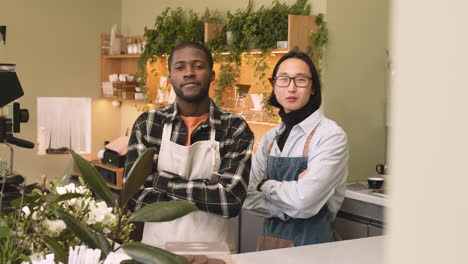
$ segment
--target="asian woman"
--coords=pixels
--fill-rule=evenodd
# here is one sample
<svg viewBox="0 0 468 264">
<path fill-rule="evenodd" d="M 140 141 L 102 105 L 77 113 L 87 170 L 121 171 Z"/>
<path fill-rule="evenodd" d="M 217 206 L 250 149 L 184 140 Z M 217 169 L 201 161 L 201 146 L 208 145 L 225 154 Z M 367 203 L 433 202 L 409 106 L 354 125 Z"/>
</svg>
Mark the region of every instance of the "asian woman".
<svg viewBox="0 0 468 264">
<path fill-rule="evenodd" d="M 321 109 L 321 89 L 319 77 L 315 66 L 309 56 L 302 52 L 292 51 L 280 58 L 274 69 L 271 81 L 273 90 L 268 103 L 278 108 L 282 122 L 265 134 L 253 159 L 246 201 L 243 208 L 264 218 L 263 230 L 257 244 L 257 250 L 264 250 L 329 242 L 334 241 L 331 224 L 343 202 L 348 171 L 348 147 L 346 133 L 335 122 L 325 117 Z"/>
</svg>

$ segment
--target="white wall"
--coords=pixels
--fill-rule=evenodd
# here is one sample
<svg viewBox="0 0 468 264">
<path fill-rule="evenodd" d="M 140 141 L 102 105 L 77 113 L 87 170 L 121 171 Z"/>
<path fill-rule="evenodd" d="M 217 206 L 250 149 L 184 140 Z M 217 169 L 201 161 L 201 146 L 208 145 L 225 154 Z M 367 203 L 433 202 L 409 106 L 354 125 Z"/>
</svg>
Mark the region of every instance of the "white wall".
<svg viewBox="0 0 468 264">
<path fill-rule="evenodd" d="M 467 245 L 468 229 L 468 199 L 467 195 L 468 175 L 466 168 L 468 157 L 468 120 L 468 105 L 466 101 L 468 94 L 467 64 L 468 58 L 468 37 L 466 33 L 468 1 L 416 0 L 394 0 L 393 4 L 392 27 L 392 48 L 395 73 L 393 77 L 392 96 L 392 110 L 393 128 L 391 132 L 391 156 L 392 172 L 390 186 L 392 201 L 388 218 L 390 222 L 386 263 L 462 264 L 468 263 Z"/>
</svg>

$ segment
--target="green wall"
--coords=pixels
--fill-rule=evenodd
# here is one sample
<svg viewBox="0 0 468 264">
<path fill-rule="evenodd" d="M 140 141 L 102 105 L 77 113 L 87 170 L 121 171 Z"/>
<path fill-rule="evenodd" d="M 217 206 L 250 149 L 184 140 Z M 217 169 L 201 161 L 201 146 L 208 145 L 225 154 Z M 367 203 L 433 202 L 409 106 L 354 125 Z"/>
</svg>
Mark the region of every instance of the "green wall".
<svg viewBox="0 0 468 264">
<path fill-rule="evenodd" d="M 36 98 L 44 96 L 59 97 L 89 97 L 98 98 L 100 94 L 99 89 L 100 76 L 99 72 L 100 36 L 101 32 L 109 32 L 113 23 L 120 24 L 121 18 L 121 7 L 120 2 L 112 0 L 82 0 L 78 1 L 70 0 L 44 0 L 38 1 L 14 0 L 0 0 L 0 25 L 7 25 L 7 45 L 0 47 L 0 63 L 17 63 L 17 70 L 25 95 L 19 99 L 22 108 L 29 108 L 30 122 L 21 125 L 21 132 L 15 136 L 35 142 L 37 137 L 36 130 L 37 125 Z M 49 177 L 62 176 L 71 169 L 71 161 L 69 155 L 37 155 L 35 150 L 24 149 L 15 147 L 15 158 L 14 169 L 25 176 L 29 182 L 36 181 L 44 174 Z M 117 134 L 121 123 L 108 124 L 105 117 L 109 115 L 117 116 L 121 113 L 108 106 L 111 102 L 96 99 L 93 103 L 93 136 L 93 150 L 98 143 L 102 148 L 102 133 Z M 0 145 L 0 159 L 8 159 L 6 147 Z"/>
<path fill-rule="evenodd" d="M 118 24 L 120 32 L 126 35 L 142 35 L 144 26 L 153 27 L 155 17 L 167 7 L 178 7 L 191 8 L 202 13 L 206 7 L 223 11 L 245 8 L 249 0 L 231 1 L 201 0 L 188 1 L 180 0 L 165 1 L 146 0 L 134 1 L 126 0 L 74 1 L 70 0 L 14 1 L 0 0 L 0 25 L 7 25 L 7 45 L 0 48 L 0 62 L 16 63 L 18 73 L 26 95 L 20 99 L 21 106 L 30 110 L 30 121 L 22 126 L 22 132 L 16 136 L 36 142 L 36 97 L 41 96 L 82 96 L 93 97 L 93 129 L 92 149 L 94 153 L 102 147 L 102 142 L 122 135 L 138 115 L 133 104 L 123 104 L 121 108 L 113 108 L 107 100 L 98 99 L 100 87 L 99 62 L 100 50 L 99 35 L 110 31 L 112 24 Z M 313 13 L 324 12 L 328 22 L 330 41 L 325 59 L 324 86 L 324 111 L 328 117 L 338 122 L 348 134 L 350 146 L 350 181 L 364 180 L 374 174 L 374 165 L 385 160 L 385 111 L 386 61 L 385 52 L 387 45 L 389 0 L 376 1 L 370 0 L 340 1 L 336 0 L 312 0 Z M 71 162 L 68 156 L 37 155 L 35 151 L 15 147 L 15 169 L 27 176 L 29 181 L 36 180 L 42 175 L 58 176 L 70 170 Z M 271 0 L 255 0 L 255 7 L 271 4 Z M 6 148 L 0 145 L 0 158 L 6 159 Z M 295 0 L 283 1 L 291 5 Z"/>
<path fill-rule="evenodd" d="M 348 135 L 350 151 L 349 162 L 349 168 L 350 172 L 348 181 L 361 181 L 375 175 L 375 164 L 385 162 L 385 117 L 387 77 L 386 54 L 388 39 L 389 0 L 355 0 L 351 1 L 327 0 L 327 20 L 329 28 L 329 44 L 327 48 L 325 64 L 325 86 L 324 90 L 325 98 L 325 114 L 343 127 Z"/>
</svg>

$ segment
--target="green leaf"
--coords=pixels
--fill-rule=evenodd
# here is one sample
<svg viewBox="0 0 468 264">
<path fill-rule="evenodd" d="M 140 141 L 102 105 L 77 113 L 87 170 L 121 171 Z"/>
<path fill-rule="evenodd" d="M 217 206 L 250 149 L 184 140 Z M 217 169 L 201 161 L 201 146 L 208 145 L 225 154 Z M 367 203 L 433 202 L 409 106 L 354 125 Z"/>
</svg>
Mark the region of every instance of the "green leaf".
<svg viewBox="0 0 468 264">
<path fill-rule="evenodd" d="M 63 220 L 69 229 L 71 229 L 76 236 L 89 247 L 95 249 L 100 247 L 99 241 L 95 234 L 87 228 L 88 227 L 76 218 L 68 213 L 60 209 L 58 209 L 53 212 L 58 216 L 56 217 L 58 217 Z"/>
<path fill-rule="evenodd" d="M 90 186 L 95 193 L 102 199 L 115 208 L 116 203 L 111 191 L 105 182 L 101 174 L 97 171 L 95 167 L 93 166 L 87 161 L 79 155 L 74 152 L 75 151 L 70 151 L 70 152 L 81 175 L 86 181 Z"/>
<path fill-rule="evenodd" d="M 75 198 L 83 197 L 86 195 L 79 193 L 66 193 L 62 195 L 50 193 L 44 196 L 44 200 L 47 202 L 58 202 L 68 200 Z"/>
<path fill-rule="evenodd" d="M 107 256 L 111 250 L 111 245 L 107 239 L 101 234 L 100 233 L 96 233 L 96 236 L 100 245 L 100 249 L 101 249 L 105 257 L 106 256 Z"/>
<path fill-rule="evenodd" d="M 57 260 L 61 262 L 66 264 L 68 262 L 68 258 L 65 250 L 59 243 L 56 239 L 51 237 L 45 236 L 43 239 L 48 248 L 53 252 L 55 256 L 55 260 Z"/>
<path fill-rule="evenodd" d="M 126 259 L 128 260 L 124 260 L 119 263 L 121 264 L 141 264 L 141 262 L 139 262 L 133 259 Z"/>
<path fill-rule="evenodd" d="M 19 208 L 20 206 L 31 205 L 38 205 L 39 203 L 39 199 L 41 196 L 40 194 L 36 193 L 25 195 L 23 199 L 21 197 L 13 200 L 9 203 L 16 208 Z"/>
<path fill-rule="evenodd" d="M 0 226 L 0 239 L 7 238 L 10 236 L 10 228 L 7 226 L 2 226 L 4 225 Z"/>
<path fill-rule="evenodd" d="M 79 198 L 87 196 L 85 194 L 77 193 L 66 193 L 64 194 L 59 196 L 57 200 L 55 201 L 57 202 L 69 200 L 75 198 Z"/>
<path fill-rule="evenodd" d="M 16 199 L 15 199 L 10 202 L 10 205 L 15 208 L 19 208 L 22 204 L 22 199 L 21 197 Z"/>
<path fill-rule="evenodd" d="M 49 202 L 53 202 L 57 200 L 60 196 L 59 194 L 49 193 L 50 194 L 46 194 L 44 197 L 44 201 Z"/>
<path fill-rule="evenodd" d="M 167 202 L 159 202 L 147 205 L 144 207 L 136 211 L 130 216 L 129 221 L 138 222 L 157 222 L 170 221 L 176 219 L 189 213 L 198 210 L 196 206 L 190 202 L 186 201 L 171 201 Z"/>
<path fill-rule="evenodd" d="M 17 257 L 17 259 L 22 260 L 24 261 L 20 263 L 22 263 L 27 262 L 25 263 L 30 263 L 31 261 L 29 257 L 29 256 L 26 255 L 22 253 Z M 65 262 L 64 262 L 65 264 L 67 263 Z"/>
<path fill-rule="evenodd" d="M 123 245 L 122 247 L 127 254 L 134 259 L 142 263 L 147 264 L 188 264 L 188 260 L 184 257 L 180 256 L 156 247 L 151 246 L 138 242 L 128 243 Z"/>
<path fill-rule="evenodd" d="M 135 162 L 132 168 L 131 168 L 125 181 L 121 196 L 121 203 L 122 207 L 125 207 L 129 199 L 131 199 L 142 185 L 143 185 L 148 177 L 152 172 L 153 163 L 153 159 L 155 152 L 155 148 L 149 148 L 144 151 Z"/>
</svg>

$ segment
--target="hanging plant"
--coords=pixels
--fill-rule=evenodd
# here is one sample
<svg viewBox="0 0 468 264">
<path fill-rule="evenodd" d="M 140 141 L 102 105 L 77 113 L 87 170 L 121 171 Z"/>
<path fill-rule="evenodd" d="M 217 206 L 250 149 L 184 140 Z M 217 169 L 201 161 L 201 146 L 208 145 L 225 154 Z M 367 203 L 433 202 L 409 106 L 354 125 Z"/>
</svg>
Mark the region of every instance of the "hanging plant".
<svg viewBox="0 0 468 264">
<path fill-rule="evenodd" d="M 204 22 L 198 15 L 198 14 L 191 10 L 186 11 L 179 7 L 176 9 L 166 8 L 155 20 L 154 30 L 148 30 L 145 26 L 145 34 L 147 41 L 144 50 L 139 59 L 138 66 L 138 74 L 140 78 L 140 86 L 145 97 L 146 103 L 152 103 L 155 95 L 149 93 L 149 89 L 146 85 L 146 81 L 148 76 L 147 67 L 148 63 L 151 64 L 156 63 L 159 58 L 170 53 L 175 46 L 180 43 L 186 41 L 194 41 L 202 43 L 204 35 Z M 158 74 L 153 66 L 151 74 L 158 76 Z M 208 14 L 206 16 L 212 17 L 212 15 Z"/>
<path fill-rule="evenodd" d="M 223 101 L 223 96 L 227 88 L 234 86 L 239 76 L 242 63 L 241 55 L 249 52 L 254 48 L 260 51 L 260 55 L 249 56 L 248 62 L 254 66 L 254 75 L 258 80 L 257 85 L 261 87 L 265 90 L 269 90 L 266 73 L 269 69 L 269 62 L 268 58 L 272 49 L 276 49 L 277 41 L 287 40 L 288 36 L 288 15 L 308 15 L 310 12 L 310 4 L 307 4 L 307 0 L 297 0 L 296 3 L 290 6 L 277 0 L 274 0 L 269 8 L 262 6 L 257 11 L 253 11 L 253 4 L 251 0 L 245 9 L 239 9 L 232 13 L 228 12 L 227 17 L 228 21 L 224 28 L 222 33 L 216 38 L 208 42 L 207 45 L 213 53 L 216 62 L 221 64 L 219 77 L 217 79 L 218 89 L 216 89 L 214 99 L 217 104 L 222 105 Z M 273 109 L 267 104 L 263 104 L 264 110 L 272 117 L 275 115 Z M 229 44 L 226 44 L 225 32 L 230 30 L 232 38 Z M 222 53 L 229 50 L 229 54 Z"/>
<path fill-rule="evenodd" d="M 203 15 L 199 16 L 192 10 L 185 11 L 180 7 L 176 9 L 166 8 L 155 20 L 154 30 L 144 29 L 147 42 L 139 61 L 140 86 L 148 102 L 152 102 L 154 95 L 150 95 L 146 82 L 148 76 L 147 63 L 154 63 L 162 56 L 166 56 L 179 43 L 183 41 L 194 41 L 203 43 L 204 23 L 225 23 L 224 27 L 216 38 L 209 41 L 205 44 L 212 53 L 214 61 L 220 66 L 216 81 L 217 87 L 214 91 L 214 99 L 217 105 L 223 106 L 228 88 L 232 89 L 238 81 L 242 64 L 242 54 L 248 54 L 254 47 L 261 53 L 257 55 L 249 55 L 248 63 L 254 67 L 254 75 L 257 80 L 256 86 L 266 91 L 271 89 L 265 73 L 270 69 L 268 56 L 271 54 L 271 50 L 276 48 L 277 41 L 283 41 L 288 39 L 288 15 L 309 15 L 311 8 L 306 0 L 298 0 L 290 6 L 277 0 L 273 1 L 270 7 L 261 6 L 257 11 L 253 11 L 253 2 L 250 0 L 246 8 L 237 10 L 232 13 L 228 11 L 224 17 L 218 10 L 206 9 Z M 311 38 L 317 45 L 314 58 L 319 60 L 317 64 L 320 70 L 320 61 L 323 56 L 323 47 L 328 39 L 326 24 L 321 13 L 317 18 L 317 23 L 320 28 L 317 34 L 311 32 L 307 37 Z M 272 119 L 276 115 L 273 109 L 268 104 L 264 103 L 263 108 Z M 231 31 L 231 41 L 226 43 L 226 31 Z M 153 68 L 151 74 L 156 75 L 160 74 Z M 266 102 L 268 96 L 264 96 Z"/>
<path fill-rule="evenodd" d="M 324 19 L 324 14 L 321 13 L 316 16 L 316 24 L 317 24 L 319 28 L 317 33 L 313 32 L 314 31 L 309 32 L 308 37 L 310 39 L 315 43 L 316 47 L 313 58 L 314 63 L 317 67 L 318 69 L 319 75 L 321 75 L 322 67 L 322 62 L 324 54 L 325 46 L 328 42 L 328 30 L 326 21 Z"/>
</svg>

